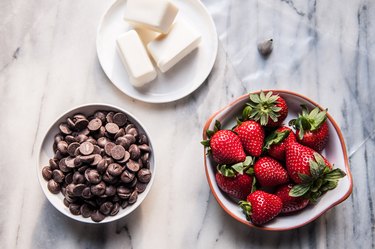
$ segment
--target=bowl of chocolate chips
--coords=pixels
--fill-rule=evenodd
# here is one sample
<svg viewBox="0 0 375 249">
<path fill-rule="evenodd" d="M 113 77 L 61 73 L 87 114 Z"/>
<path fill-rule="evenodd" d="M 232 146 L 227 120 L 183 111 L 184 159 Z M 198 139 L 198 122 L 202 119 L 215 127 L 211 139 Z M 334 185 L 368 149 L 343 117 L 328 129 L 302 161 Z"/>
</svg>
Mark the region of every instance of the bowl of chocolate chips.
<svg viewBox="0 0 375 249">
<path fill-rule="evenodd" d="M 130 113 L 120 108 L 106 104 L 87 104 L 68 111 L 57 119 L 47 132 L 42 142 L 37 167 L 37 173 L 43 192 L 54 207 L 64 214 L 78 221 L 89 223 L 104 223 L 114 221 L 126 216 L 140 205 L 150 190 L 155 175 L 155 162 L 152 144 L 148 133 L 142 124 Z"/>
</svg>

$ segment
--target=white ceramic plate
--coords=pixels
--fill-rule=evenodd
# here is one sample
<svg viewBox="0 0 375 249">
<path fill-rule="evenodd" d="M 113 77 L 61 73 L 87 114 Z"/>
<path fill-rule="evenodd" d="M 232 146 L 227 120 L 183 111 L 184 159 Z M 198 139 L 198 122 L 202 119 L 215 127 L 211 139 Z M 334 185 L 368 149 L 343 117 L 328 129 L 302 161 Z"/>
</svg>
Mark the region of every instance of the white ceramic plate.
<svg viewBox="0 0 375 249">
<path fill-rule="evenodd" d="M 213 194 L 220 205 L 227 213 L 240 222 L 249 226 L 265 230 L 288 230 L 300 227 L 309 223 L 316 219 L 328 210 L 348 198 L 352 191 L 352 180 L 345 143 L 341 132 L 338 126 L 331 116 L 328 114 L 328 121 L 330 136 L 328 144 L 323 153 L 334 166 L 343 170 L 348 175 L 340 180 L 337 187 L 323 195 L 315 205 L 310 205 L 301 212 L 287 216 L 279 216 L 272 221 L 262 226 L 256 226 L 247 220 L 236 202 L 235 202 L 219 189 L 215 180 L 216 165 L 210 158 L 206 156 L 206 149 L 204 158 L 206 174 L 209 185 Z M 239 117 L 241 112 L 249 98 L 248 94 L 242 96 L 227 106 L 212 115 L 207 121 L 204 127 L 203 134 L 204 141 L 207 139 L 205 130 L 209 129 L 213 130 L 214 126 L 215 120 L 219 120 L 222 124 L 223 128 L 230 129 L 236 124 L 235 117 Z M 286 119 L 286 122 L 293 118 L 295 118 L 300 111 L 300 105 L 305 104 L 310 108 L 314 107 L 319 105 L 313 101 L 299 94 L 288 91 L 274 90 L 270 90 L 277 93 L 286 100 L 289 109 L 289 113 Z"/>
<path fill-rule="evenodd" d="M 81 222 L 98 224 L 110 222 L 117 220 L 124 217 L 136 209 L 140 205 L 147 195 L 151 188 L 155 175 L 155 157 L 151 139 L 149 134 L 142 124 L 130 113 L 118 107 L 106 104 L 99 104 L 96 103 L 92 104 L 88 104 L 77 107 L 68 111 L 57 119 L 51 126 L 47 132 L 42 142 L 40 149 L 37 166 L 37 173 L 39 182 L 44 193 L 51 204 L 63 214 L 71 218 Z M 47 166 L 51 157 L 52 159 L 54 155 L 52 147 L 55 135 L 59 133 L 59 129 L 58 127 L 60 123 L 65 122 L 67 117 L 70 117 L 77 113 L 81 113 L 85 115 L 91 115 L 98 110 L 121 112 L 125 113 L 130 121 L 135 124 L 139 131 L 147 135 L 149 139 L 149 144 L 152 152 L 150 156 L 150 169 L 152 173 L 151 179 L 144 192 L 139 194 L 136 202 L 132 205 L 130 205 L 124 209 L 121 208 L 118 214 L 114 216 L 108 216 L 102 221 L 98 223 L 92 221 L 91 218 L 85 218 L 80 215 L 72 215 L 68 208 L 63 203 L 64 197 L 61 192 L 58 194 L 52 194 L 47 187 L 47 182 L 43 177 L 41 172 L 44 166 Z"/>
<path fill-rule="evenodd" d="M 196 90 L 202 84 L 209 74 L 214 64 L 217 54 L 218 40 L 215 26 L 211 17 L 202 3 L 198 0 L 172 0 L 179 8 L 178 18 L 180 16 L 189 22 L 202 36 L 201 42 L 198 48 L 164 74 L 158 71 L 158 77 L 153 81 L 141 88 L 136 88 L 132 86 L 128 79 L 127 73 L 116 50 L 116 40 L 119 35 L 127 31 L 131 28 L 123 19 L 123 15 L 126 4 L 126 0 L 117 0 L 105 13 L 101 19 L 97 33 L 97 50 L 99 61 L 105 73 L 114 85 L 130 97 L 146 102 L 155 103 L 161 103 L 174 101 L 184 97 Z"/>
</svg>

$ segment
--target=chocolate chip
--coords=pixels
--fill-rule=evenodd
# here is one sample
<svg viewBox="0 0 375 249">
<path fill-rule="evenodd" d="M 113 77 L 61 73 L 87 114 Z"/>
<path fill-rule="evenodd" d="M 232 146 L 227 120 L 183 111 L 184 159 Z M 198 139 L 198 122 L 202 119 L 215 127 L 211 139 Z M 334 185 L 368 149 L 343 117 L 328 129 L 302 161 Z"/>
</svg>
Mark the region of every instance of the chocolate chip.
<svg viewBox="0 0 375 249">
<path fill-rule="evenodd" d="M 120 204 L 119 203 L 115 203 L 112 209 L 112 210 L 109 215 L 111 216 L 115 216 L 117 213 L 118 215 L 118 213 L 120 209 Z"/>
<path fill-rule="evenodd" d="M 116 134 L 115 133 L 114 139 L 118 139 L 116 138 L 121 137 L 125 135 L 126 134 L 124 129 L 122 128 L 120 129 L 119 130 Z"/>
<path fill-rule="evenodd" d="M 95 159 L 95 155 L 88 155 L 86 156 L 79 156 L 79 160 L 83 163 L 91 164 Z"/>
<path fill-rule="evenodd" d="M 82 197 L 86 199 L 90 199 L 93 195 L 92 196 L 91 188 L 89 187 L 85 187 L 85 189 L 83 189 L 82 193 Z"/>
<path fill-rule="evenodd" d="M 126 150 L 123 158 L 123 159 L 117 161 L 117 163 L 122 164 L 126 163 L 129 159 L 130 157 L 130 153 L 127 151 Z"/>
<path fill-rule="evenodd" d="M 76 142 L 76 140 L 74 136 L 69 135 L 65 137 L 65 141 L 69 144 L 74 143 L 72 142 Z"/>
<path fill-rule="evenodd" d="M 115 145 L 111 150 L 110 155 L 111 153 L 112 158 L 114 158 L 116 160 L 122 160 L 120 159 L 124 158 L 125 154 L 125 150 L 123 146 L 119 145 Z"/>
<path fill-rule="evenodd" d="M 102 177 L 97 170 L 93 169 L 87 169 L 84 174 L 85 178 L 89 183 L 94 184 L 98 184 L 100 181 L 101 183 Z"/>
<path fill-rule="evenodd" d="M 135 177 L 135 174 L 132 173 L 127 170 L 126 170 L 121 174 L 121 178 L 120 176 L 122 182 L 127 183 L 128 183 L 132 182 Z"/>
<path fill-rule="evenodd" d="M 76 121 L 74 125 L 75 128 L 80 131 L 85 129 L 88 126 L 89 122 L 87 119 L 80 119 Z"/>
<path fill-rule="evenodd" d="M 90 164 L 93 166 L 99 165 L 97 164 L 102 160 L 102 156 L 98 154 L 94 154 L 94 159 L 92 163 Z"/>
<path fill-rule="evenodd" d="M 99 209 L 101 213 L 103 213 L 105 215 L 109 215 L 112 210 L 113 206 L 113 203 L 109 202 L 104 202 L 104 203 L 100 205 L 100 209 Z"/>
<path fill-rule="evenodd" d="M 63 182 L 65 177 L 64 173 L 60 170 L 57 169 L 53 171 L 52 174 L 53 180 L 58 183 L 62 183 Z"/>
<path fill-rule="evenodd" d="M 138 193 L 143 193 L 145 190 L 147 186 L 147 183 L 137 182 L 136 185 L 136 189 Z"/>
<path fill-rule="evenodd" d="M 112 142 L 108 142 L 107 144 L 106 142 L 105 148 L 104 146 L 105 152 L 106 154 L 110 156 L 111 156 L 111 152 L 112 148 L 116 146 L 117 145 Z"/>
<path fill-rule="evenodd" d="M 124 168 L 120 165 L 116 163 L 112 163 L 111 165 L 110 163 L 107 169 L 107 172 L 113 176 L 117 176 L 121 175 L 121 172 L 122 174 Z"/>
<path fill-rule="evenodd" d="M 91 191 L 93 195 L 100 196 L 104 194 L 105 192 L 106 185 L 102 180 L 101 182 L 95 185 L 92 185 L 91 187 Z"/>
<path fill-rule="evenodd" d="M 81 184 L 85 182 L 85 177 L 78 171 L 76 171 L 72 176 L 72 181 L 69 183 L 80 184 Z"/>
<path fill-rule="evenodd" d="M 148 146 L 148 139 L 146 135 L 144 134 L 139 134 L 139 141 L 138 139 L 139 144 L 147 144 Z"/>
<path fill-rule="evenodd" d="M 118 188 L 117 186 L 117 195 L 122 199 L 128 199 L 130 196 L 132 191 L 130 191 L 132 190 L 123 186 L 119 186 Z"/>
<path fill-rule="evenodd" d="M 63 154 L 67 154 L 68 144 L 66 141 L 61 141 L 57 143 L 57 149 Z"/>
<path fill-rule="evenodd" d="M 67 149 L 67 153 L 68 152 L 70 156 L 74 156 L 75 152 L 76 149 L 80 147 L 80 144 L 77 142 L 74 142 L 70 143 Z"/>
<path fill-rule="evenodd" d="M 62 172 L 66 173 L 70 171 L 71 169 L 67 167 L 66 163 L 65 162 L 66 158 L 62 158 L 59 162 L 59 168 Z"/>
<path fill-rule="evenodd" d="M 111 141 L 106 137 L 101 137 L 97 139 L 98 146 L 101 146 L 99 147 L 104 148 L 107 143 Z"/>
<path fill-rule="evenodd" d="M 74 173 L 68 173 L 65 177 L 65 179 L 64 180 L 67 185 L 71 184 L 72 182 L 73 184 L 73 175 L 76 173 L 72 174 Z"/>
<path fill-rule="evenodd" d="M 113 123 L 113 120 L 114 112 L 110 112 L 106 115 L 106 119 L 107 123 Z"/>
<path fill-rule="evenodd" d="M 94 149 L 94 145 L 92 143 L 88 142 L 85 142 L 81 144 L 79 148 L 80 148 L 80 150 L 81 154 L 86 155 L 90 155 L 93 151 Z"/>
<path fill-rule="evenodd" d="M 72 132 L 67 123 L 62 123 L 59 125 L 59 129 L 63 134 L 68 135 L 72 133 Z"/>
<path fill-rule="evenodd" d="M 148 153 L 144 153 L 143 155 L 142 153 L 141 159 L 143 163 L 143 164 L 147 164 L 146 163 L 149 159 L 150 154 Z"/>
<path fill-rule="evenodd" d="M 92 131 L 96 131 L 99 130 L 102 125 L 102 123 L 101 119 L 97 118 L 93 119 L 89 122 L 88 127 L 88 129 Z"/>
<path fill-rule="evenodd" d="M 106 173 L 104 172 L 107 170 L 108 164 L 107 160 L 103 159 L 99 161 L 97 165 L 97 169 L 100 174 Z"/>
<path fill-rule="evenodd" d="M 42 175 L 45 180 L 48 181 L 52 178 L 52 171 L 50 166 L 46 166 L 44 167 L 43 167 L 42 171 Z"/>
<path fill-rule="evenodd" d="M 136 202 L 138 197 L 138 193 L 136 190 L 132 192 L 130 196 L 128 201 L 130 205 L 131 204 L 132 204 Z"/>
<path fill-rule="evenodd" d="M 97 111 L 96 113 L 95 111 L 94 117 L 100 119 L 103 124 L 106 120 L 106 115 L 105 113 L 101 111 Z"/>
<path fill-rule="evenodd" d="M 62 135 L 58 134 L 54 137 L 54 143 L 58 144 L 57 143 L 64 140 L 64 137 Z"/>
<path fill-rule="evenodd" d="M 138 147 L 141 151 L 146 152 L 151 152 L 151 148 L 146 144 L 140 144 L 142 145 L 138 145 Z"/>
<path fill-rule="evenodd" d="M 138 171 L 137 176 L 138 180 L 144 183 L 148 183 L 150 181 L 151 177 L 151 171 L 148 169 L 143 168 Z"/>
<path fill-rule="evenodd" d="M 70 212 L 74 215 L 79 215 L 81 214 L 80 209 L 81 206 L 78 204 L 71 203 L 69 206 L 69 208 Z"/>
<path fill-rule="evenodd" d="M 132 135 L 136 138 L 138 135 L 138 130 L 136 128 L 132 128 L 128 130 L 127 133 L 128 134 Z"/>
<path fill-rule="evenodd" d="M 54 157 L 54 159 L 59 160 L 63 158 L 63 157 L 62 153 L 58 150 L 56 150 Z"/>
<path fill-rule="evenodd" d="M 133 124 L 128 124 L 125 128 L 126 133 L 128 133 L 130 129 L 135 128 L 135 125 Z"/>
<path fill-rule="evenodd" d="M 126 165 L 129 170 L 133 172 L 137 172 L 140 168 L 140 167 L 139 163 L 130 159 L 127 163 Z"/>
<path fill-rule="evenodd" d="M 74 197 L 74 193 L 73 192 L 75 186 L 74 184 L 70 184 L 66 186 L 66 198 L 67 196 Z M 71 200 L 70 202 L 72 202 Z"/>
<path fill-rule="evenodd" d="M 101 149 L 98 145 L 94 145 L 93 155 L 94 154 L 101 154 Z"/>
<path fill-rule="evenodd" d="M 118 132 L 119 132 L 119 126 L 117 124 L 113 123 L 107 123 L 105 126 L 106 131 L 109 133 L 114 135 L 115 134 Z"/>
<path fill-rule="evenodd" d="M 76 136 L 75 139 L 76 142 L 81 143 L 86 142 L 84 141 L 88 140 L 88 137 L 86 135 L 80 134 Z"/>
<path fill-rule="evenodd" d="M 84 204 L 80 207 L 80 211 L 83 217 L 85 218 L 89 218 L 91 216 L 92 212 L 92 210 L 88 204 Z"/>
<path fill-rule="evenodd" d="M 139 148 L 136 144 L 132 144 L 129 148 L 130 157 L 132 160 L 136 160 L 140 157 L 141 153 L 140 149 Z"/>
<path fill-rule="evenodd" d="M 70 203 L 69 202 L 65 197 L 63 200 L 64 205 L 69 208 Z"/>
<path fill-rule="evenodd" d="M 75 159 L 76 158 L 72 157 L 68 156 L 70 157 L 65 158 L 65 163 L 67 167 L 73 169 L 71 168 L 75 168 L 76 164 L 75 166 Z"/>
<path fill-rule="evenodd" d="M 60 185 L 57 182 L 52 179 L 50 181 L 49 179 L 47 186 L 50 192 L 54 194 L 58 194 L 59 193 L 61 188 L 60 189 Z"/>
<path fill-rule="evenodd" d="M 113 122 L 117 124 L 120 127 L 125 125 L 127 121 L 127 116 L 123 113 L 119 113 L 121 112 L 117 113 L 113 116 Z"/>
<path fill-rule="evenodd" d="M 51 169 L 51 170 L 58 169 L 59 168 L 58 164 L 58 160 L 54 159 L 50 159 L 49 161 L 49 165 Z"/>
<path fill-rule="evenodd" d="M 91 219 L 95 222 L 99 222 L 103 220 L 105 217 L 106 216 L 102 214 L 99 210 L 94 210 L 96 211 L 93 211 L 91 215 Z"/>
</svg>

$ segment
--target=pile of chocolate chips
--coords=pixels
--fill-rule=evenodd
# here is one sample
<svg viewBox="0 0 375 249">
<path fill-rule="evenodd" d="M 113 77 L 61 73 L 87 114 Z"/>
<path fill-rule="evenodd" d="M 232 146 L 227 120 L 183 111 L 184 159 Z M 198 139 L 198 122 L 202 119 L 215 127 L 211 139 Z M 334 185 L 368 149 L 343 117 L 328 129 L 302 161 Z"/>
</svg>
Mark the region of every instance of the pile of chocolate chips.
<svg viewBox="0 0 375 249">
<path fill-rule="evenodd" d="M 56 135 L 53 146 L 54 156 L 49 162 L 49 166 L 45 166 L 42 170 L 43 178 L 48 182 L 47 186 L 50 192 L 54 194 L 62 193 L 64 197 L 64 203 L 73 215 L 81 215 L 86 218 L 90 217 L 95 222 L 100 222 L 107 216 L 115 216 L 119 210 L 137 202 L 138 194 L 144 191 L 151 178 L 150 159 L 151 150 L 147 136 L 139 131 L 137 127 L 132 123 L 124 113 L 118 112 L 97 111 L 91 116 L 86 116 L 82 114 L 76 114 L 59 125 L 60 132 Z"/>
</svg>

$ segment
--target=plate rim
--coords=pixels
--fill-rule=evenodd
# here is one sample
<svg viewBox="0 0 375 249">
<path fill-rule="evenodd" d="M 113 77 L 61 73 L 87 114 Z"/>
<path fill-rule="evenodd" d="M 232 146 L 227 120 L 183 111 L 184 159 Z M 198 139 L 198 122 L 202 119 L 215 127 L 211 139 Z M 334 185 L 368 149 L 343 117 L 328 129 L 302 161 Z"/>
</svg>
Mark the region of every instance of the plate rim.
<svg viewBox="0 0 375 249">
<path fill-rule="evenodd" d="M 153 96 L 151 99 L 146 95 L 142 98 L 133 94 L 124 91 L 118 86 L 114 82 L 109 76 L 104 68 L 101 57 L 99 51 L 100 38 L 99 33 L 102 28 L 103 22 L 107 15 L 110 10 L 122 1 L 128 1 L 126 0 L 115 0 L 105 11 L 102 15 L 99 20 L 99 24 L 96 31 L 96 51 L 98 60 L 101 68 L 109 81 L 122 93 L 133 99 L 148 103 L 160 104 L 173 102 L 184 98 L 188 96 L 198 89 L 207 79 L 212 71 L 216 61 L 218 52 L 219 40 L 216 27 L 213 18 L 204 4 L 199 0 L 183 0 L 189 2 L 190 2 L 199 6 L 207 15 L 207 23 L 210 28 L 214 33 L 213 57 L 210 61 L 209 69 L 204 77 L 203 81 L 193 87 L 189 88 L 186 92 L 182 92 L 182 94 L 178 94 L 171 98 L 162 98 Z"/>
<path fill-rule="evenodd" d="M 337 133 L 340 141 L 342 151 L 344 156 L 344 160 L 347 176 L 349 180 L 349 187 L 344 196 L 335 201 L 316 215 L 310 219 L 300 224 L 285 227 L 281 228 L 272 228 L 264 226 L 256 226 L 250 222 L 246 222 L 240 219 L 226 207 L 220 199 L 215 191 L 214 192 L 213 184 L 209 176 L 207 159 L 206 152 L 206 148 L 203 149 L 204 157 L 204 162 L 206 178 L 209 184 L 210 190 L 214 196 L 216 200 L 224 211 L 232 217 L 241 223 L 246 225 L 250 227 L 268 231 L 283 231 L 295 229 L 304 226 L 320 217 L 330 209 L 346 200 L 351 194 L 353 189 L 353 180 L 352 175 L 350 169 L 346 145 L 341 130 L 336 122 L 331 115 L 327 112 L 327 118 L 329 119 Z M 307 97 L 299 93 L 288 90 L 272 89 L 266 89 L 264 90 L 252 91 L 237 98 L 224 107 L 213 113 L 207 120 L 203 128 L 202 136 L 205 141 L 207 138 L 206 131 L 209 127 L 215 117 L 224 111 L 234 106 L 248 97 L 252 93 L 256 94 L 262 92 L 260 91 L 267 92 L 271 91 L 274 93 L 290 94 L 303 99 L 318 107 L 323 110 L 324 108 L 314 101 Z"/>
<path fill-rule="evenodd" d="M 149 130 L 145 126 L 133 113 L 126 110 L 118 106 L 102 102 L 92 102 L 78 105 L 60 113 L 51 123 L 48 127 L 43 134 L 43 137 L 38 147 L 39 150 L 37 156 L 36 168 L 36 172 L 40 188 L 48 201 L 52 206 L 67 217 L 75 221 L 80 222 L 87 224 L 92 224 L 97 225 L 109 223 L 114 222 L 126 217 L 135 211 L 143 202 L 147 197 L 153 186 L 156 175 L 156 155 L 151 136 Z M 116 216 L 120 214 L 111 217 L 116 217 L 112 219 L 105 219 L 99 222 L 94 222 L 89 218 L 85 218 L 80 215 L 74 215 L 64 211 L 62 208 L 56 206 L 55 203 L 50 200 L 52 193 L 46 192 L 42 185 L 47 183 L 43 177 L 40 168 L 44 166 L 41 163 L 41 153 L 46 139 L 48 134 L 53 130 L 55 125 L 57 125 L 58 121 L 63 118 L 67 114 L 75 111 L 79 112 L 80 108 L 90 107 L 92 106 L 98 106 L 107 108 L 111 108 L 115 110 L 119 110 L 123 112 L 137 122 L 148 136 L 149 140 L 150 147 L 152 148 L 153 164 L 152 178 L 148 184 L 148 188 L 141 194 L 144 194 L 144 198 L 139 203 L 138 201 L 131 206 L 135 207 L 129 212 L 117 217 Z M 62 201 L 60 206 L 63 207 L 64 205 Z"/>
</svg>

